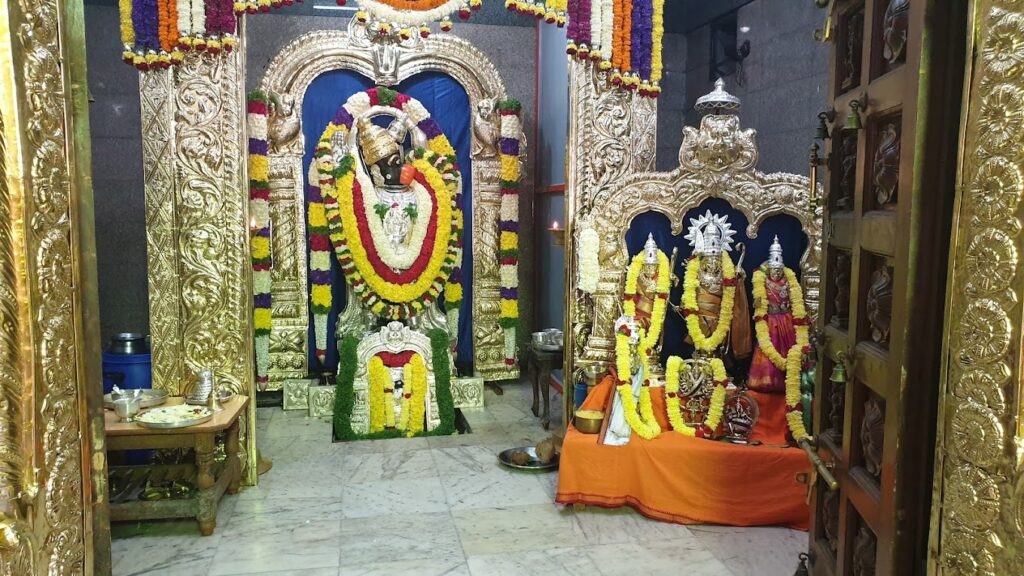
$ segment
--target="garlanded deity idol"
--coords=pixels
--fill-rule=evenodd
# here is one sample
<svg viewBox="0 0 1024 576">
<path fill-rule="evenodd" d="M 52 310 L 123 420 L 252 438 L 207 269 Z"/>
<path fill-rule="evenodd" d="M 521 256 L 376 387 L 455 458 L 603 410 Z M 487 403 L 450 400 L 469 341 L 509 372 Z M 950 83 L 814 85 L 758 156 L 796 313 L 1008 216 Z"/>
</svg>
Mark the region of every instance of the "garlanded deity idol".
<svg viewBox="0 0 1024 576">
<path fill-rule="evenodd" d="M 801 287 L 793 271 L 784 265 L 782 246 L 776 236 L 769 249 L 769 259 L 760 266 L 753 276 L 754 303 L 755 309 L 754 318 L 757 343 L 750 368 L 748 386 L 760 409 L 760 418 L 752 437 L 770 443 L 785 442 L 789 428 L 787 414 L 803 409 L 800 400 L 800 380 L 804 365 L 804 356 L 809 353 L 808 319 L 803 303 Z M 793 402 L 787 400 L 789 394 L 794 395 Z"/>
<path fill-rule="evenodd" d="M 691 221 L 689 232 L 685 237 L 695 249 L 686 267 L 682 305 L 674 308 L 686 319 L 687 333 L 686 342 L 695 346 L 697 356 L 742 359 L 750 354 L 751 340 L 746 311 L 746 293 L 742 277 L 729 255 L 735 233 L 726 217 L 709 212 Z"/>
<path fill-rule="evenodd" d="M 634 317 L 630 315 L 623 315 L 616 322 L 616 373 L 618 380 L 616 384 L 616 393 L 612 395 L 612 403 L 608 426 L 603 437 L 603 443 L 607 445 L 620 446 L 628 444 L 633 432 L 644 439 L 652 439 L 661 433 L 661 429 L 653 412 L 647 359 L 640 349 L 644 333 Z"/>
<path fill-rule="evenodd" d="M 657 378 L 663 375 L 660 364 L 660 341 L 671 288 L 674 276 L 671 272 L 672 267 L 668 257 L 660 249 L 650 233 L 643 251 L 634 256 L 627 271 L 626 283 L 624 291 L 624 314 L 634 318 L 642 334 L 639 351 L 647 357 L 652 374 Z"/>
</svg>

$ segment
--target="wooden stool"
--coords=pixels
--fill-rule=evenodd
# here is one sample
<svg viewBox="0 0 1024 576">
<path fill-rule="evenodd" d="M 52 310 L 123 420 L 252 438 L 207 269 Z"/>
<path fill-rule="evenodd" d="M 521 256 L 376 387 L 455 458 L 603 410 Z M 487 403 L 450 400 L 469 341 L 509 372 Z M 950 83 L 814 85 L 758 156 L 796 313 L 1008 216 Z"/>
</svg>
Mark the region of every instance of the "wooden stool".
<svg viewBox="0 0 1024 576">
<path fill-rule="evenodd" d="M 532 412 L 535 416 L 540 416 L 542 427 L 547 431 L 550 421 L 549 401 L 551 382 L 551 373 L 553 369 L 563 367 L 563 353 L 561 349 L 553 351 L 541 349 L 532 343 L 528 351 L 528 360 L 533 393 Z M 543 413 L 538 412 L 540 388 L 543 388 Z"/>
</svg>

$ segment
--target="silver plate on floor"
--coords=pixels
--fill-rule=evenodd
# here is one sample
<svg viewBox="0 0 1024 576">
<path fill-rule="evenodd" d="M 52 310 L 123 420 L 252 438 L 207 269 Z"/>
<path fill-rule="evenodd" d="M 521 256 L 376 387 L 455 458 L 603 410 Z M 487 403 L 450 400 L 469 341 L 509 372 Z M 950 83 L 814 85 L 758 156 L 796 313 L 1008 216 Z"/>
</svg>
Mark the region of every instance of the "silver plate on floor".
<svg viewBox="0 0 1024 576">
<path fill-rule="evenodd" d="M 536 449 L 533 447 L 524 447 L 522 448 L 512 448 L 505 450 L 498 454 L 498 459 L 502 464 L 513 469 L 535 471 L 549 471 L 557 469 L 558 465 L 558 454 L 555 454 L 549 463 L 543 463 L 537 458 Z M 517 464 L 511 460 L 512 455 L 517 452 L 524 452 L 529 457 L 529 461 L 524 464 Z"/>
</svg>

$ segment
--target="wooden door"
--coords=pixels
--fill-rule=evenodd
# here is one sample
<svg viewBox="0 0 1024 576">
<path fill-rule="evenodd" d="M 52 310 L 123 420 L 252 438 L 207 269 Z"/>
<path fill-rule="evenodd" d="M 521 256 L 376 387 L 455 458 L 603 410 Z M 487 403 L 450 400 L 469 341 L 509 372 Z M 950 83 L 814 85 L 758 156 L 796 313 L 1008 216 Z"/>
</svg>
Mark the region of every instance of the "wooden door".
<svg viewBox="0 0 1024 576">
<path fill-rule="evenodd" d="M 814 487 L 809 552 L 813 574 L 846 575 L 908 575 L 923 572 L 926 548 L 947 259 L 956 167 L 956 148 L 964 56 L 966 7 L 959 2 L 928 2 L 924 0 L 835 0 L 829 37 L 832 46 L 830 99 L 837 116 L 828 142 L 826 232 L 827 241 L 821 326 L 825 343 L 815 406 L 815 428 L 819 454 L 833 466 L 840 489 L 832 491 L 820 480 Z M 846 384 L 831 382 L 830 374 L 842 358 L 848 373 Z M 847 120 L 851 114 L 860 114 L 862 129 Z"/>
</svg>

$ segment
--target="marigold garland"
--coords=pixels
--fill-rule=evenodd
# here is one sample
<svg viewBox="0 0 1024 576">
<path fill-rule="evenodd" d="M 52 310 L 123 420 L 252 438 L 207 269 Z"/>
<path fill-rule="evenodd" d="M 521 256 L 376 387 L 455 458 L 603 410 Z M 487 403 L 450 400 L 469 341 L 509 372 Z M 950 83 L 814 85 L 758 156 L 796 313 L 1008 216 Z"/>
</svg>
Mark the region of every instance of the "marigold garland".
<svg viewBox="0 0 1024 576">
<path fill-rule="evenodd" d="M 722 286 L 723 290 L 718 322 L 714 331 L 710 337 L 706 337 L 700 327 L 696 295 L 699 287 L 699 270 L 701 261 L 704 256 L 695 256 L 690 258 L 687 264 L 684 279 L 684 287 L 682 299 L 683 313 L 686 319 L 687 332 L 697 350 L 709 353 L 714 352 L 724 341 L 730 329 L 735 301 L 736 283 L 736 272 L 735 267 L 727 252 L 723 251 L 720 256 L 723 276 Z"/>
<path fill-rule="evenodd" d="M 327 316 L 332 308 L 330 252 L 332 248 L 350 287 L 368 309 L 381 318 L 400 320 L 412 317 L 444 297 L 450 326 L 457 323 L 457 311 L 462 299 L 462 290 L 451 285 L 461 282 L 463 219 L 461 208 L 461 181 L 454 150 L 436 122 L 418 101 L 386 88 L 374 88 L 354 95 L 342 106 L 323 132 L 314 156 L 318 182 L 311 183 L 308 210 L 310 254 L 310 281 L 317 357 L 323 362 L 326 356 Z M 335 166 L 331 141 L 338 132 L 348 134 L 356 118 L 376 105 L 392 107 L 405 112 L 426 136 L 428 149 L 412 151 L 407 159 L 415 169 L 414 182 L 433 198 L 433 215 L 424 213 L 418 216 L 431 221 L 424 246 L 414 267 L 397 274 L 381 263 L 366 217 L 357 218 L 356 204 L 369 192 L 357 177 L 358 158 L 352 153 Z"/>
<path fill-rule="evenodd" d="M 752 281 L 755 306 L 754 318 L 757 341 L 763 353 L 776 367 L 785 372 L 786 392 L 786 419 L 793 438 L 798 441 L 808 435 L 804 422 L 800 383 L 803 355 L 809 352 L 809 324 L 801 286 L 793 270 L 787 267 L 783 268 L 788 287 L 796 336 L 796 342 L 786 353 L 785 359 L 775 347 L 769 336 L 767 322 L 768 306 L 767 293 L 765 287 L 766 275 L 762 267 L 754 272 Z"/>
<path fill-rule="evenodd" d="M 680 405 L 680 373 L 683 363 L 682 359 L 677 356 L 671 356 L 666 363 L 666 378 L 665 389 L 667 416 L 672 427 L 676 432 L 689 437 L 712 438 L 720 423 L 724 412 L 724 407 L 728 377 L 722 359 L 712 358 L 710 362 L 714 386 L 707 413 L 703 424 L 697 428 L 691 427 L 682 420 Z"/>
<path fill-rule="evenodd" d="M 625 418 L 631 429 L 644 439 L 650 440 L 656 437 L 661 433 L 661 429 L 654 414 L 649 387 L 649 368 L 647 359 L 644 354 L 639 354 L 640 369 L 642 373 L 642 383 L 640 393 L 639 414 L 637 408 L 637 404 L 633 396 L 631 381 L 632 373 L 632 355 L 629 345 L 631 334 L 628 325 L 621 324 L 616 327 L 616 367 L 619 383 L 616 388 L 621 401 Z M 645 332 L 639 328 L 639 338 L 643 342 Z"/>
<path fill-rule="evenodd" d="M 272 326 L 272 315 L 271 278 L 273 263 L 270 249 L 271 237 L 269 203 L 269 179 L 267 118 L 269 99 L 262 91 L 256 90 L 249 94 L 247 108 L 247 123 L 249 135 L 248 151 L 250 202 L 250 211 L 252 220 L 251 241 L 251 255 L 253 275 L 253 319 L 255 342 L 256 381 L 260 390 L 264 389 L 269 380 L 269 343 Z"/>
<path fill-rule="evenodd" d="M 425 362 L 419 354 L 414 353 L 402 368 L 404 384 L 402 397 L 400 403 L 400 413 L 396 422 L 393 400 L 394 386 L 390 370 L 379 355 L 372 357 L 368 366 L 368 375 L 370 414 L 370 434 L 378 433 L 388 429 L 396 429 L 404 432 L 406 436 L 413 437 L 424 430 L 425 400 L 428 386 Z"/>
<path fill-rule="evenodd" d="M 499 229 L 500 318 L 499 323 L 504 330 L 505 342 L 505 363 L 510 367 L 515 365 L 516 351 L 516 329 L 519 317 L 518 304 L 519 224 L 519 189 L 521 176 L 520 137 L 522 130 L 520 115 L 522 105 L 516 100 L 511 99 L 498 103 L 500 126 L 499 157 L 501 168 L 500 182 L 501 194 Z"/>
<path fill-rule="evenodd" d="M 640 343 L 640 349 L 643 355 L 650 355 L 658 341 L 660 337 L 665 318 L 671 283 L 671 274 L 669 260 L 662 250 L 657 250 L 657 262 L 656 296 L 652 312 L 649 329 L 643 333 Z M 637 292 L 638 279 L 644 264 L 645 254 L 641 252 L 634 256 L 627 271 L 626 282 L 624 292 L 624 312 L 626 316 L 636 317 L 636 305 L 639 299 Z"/>
</svg>

